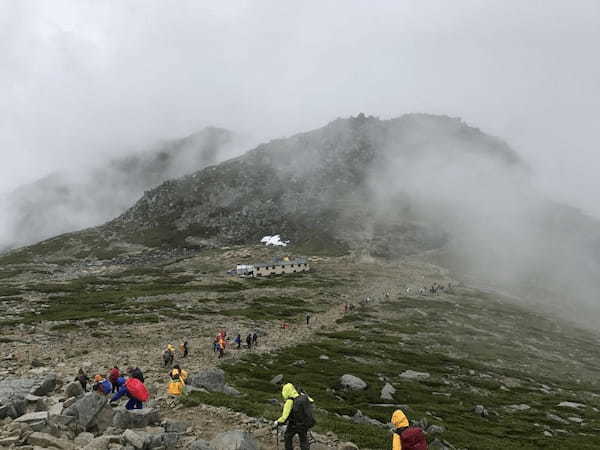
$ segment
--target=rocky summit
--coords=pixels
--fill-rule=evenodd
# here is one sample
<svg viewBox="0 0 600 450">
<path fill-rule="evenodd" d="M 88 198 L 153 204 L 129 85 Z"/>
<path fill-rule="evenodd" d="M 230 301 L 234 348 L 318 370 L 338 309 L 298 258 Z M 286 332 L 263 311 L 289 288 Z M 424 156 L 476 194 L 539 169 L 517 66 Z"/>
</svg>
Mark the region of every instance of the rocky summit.
<svg viewBox="0 0 600 450">
<path fill-rule="evenodd" d="M 598 306 L 590 299 L 596 285 L 599 228 L 597 222 L 574 209 L 545 199 L 530 185 L 530 168 L 507 144 L 455 118 L 418 114 L 387 120 L 362 115 L 333 121 L 322 128 L 263 144 L 240 156 L 166 182 L 148 191 L 124 213 L 101 226 L 58 236 L 0 256 L 0 447 L 14 449 L 281 449 L 285 426 L 272 429 L 283 407 L 282 388 L 289 383 L 312 397 L 315 423 L 310 435 L 311 450 L 391 449 L 391 415 L 400 409 L 424 434 L 431 449 L 591 449 L 600 447 L 600 387 L 598 383 L 600 334 L 588 326 Z M 142 409 L 126 410 L 127 398 L 115 399 L 92 390 L 93 380 L 79 382 L 78 375 L 106 377 L 114 367 L 141 369 L 149 396 Z M 189 373 L 181 396 L 168 391 L 172 363 Z M 255 265 L 271 267 L 277 275 L 252 277 Z M 280 235 L 276 245 L 261 244 L 262 237 Z M 174 362 L 162 358 L 168 345 L 174 348 Z M 302 272 L 290 265 L 304 264 Z"/>
</svg>

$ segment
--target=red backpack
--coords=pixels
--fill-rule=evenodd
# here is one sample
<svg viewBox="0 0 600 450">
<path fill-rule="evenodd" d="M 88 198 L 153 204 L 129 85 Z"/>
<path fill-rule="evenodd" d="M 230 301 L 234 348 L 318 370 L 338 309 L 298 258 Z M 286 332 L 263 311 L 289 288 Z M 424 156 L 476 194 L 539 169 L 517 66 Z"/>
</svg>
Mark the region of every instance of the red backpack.
<svg viewBox="0 0 600 450">
<path fill-rule="evenodd" d="M 428 446 L 426 437 L 422 429 L 417 427 L 408 427 L 401 432 L 400 435 L 402 446 L 402 450 L 428 450 Z"/>
<path fill-rule="evenodd" d="M 130 395 L 134 398 L 142 402 L 148 401 L 149 397 L 149 393 L 147 389 L 143 383 L 139 380 L 135 378 L 129 378 L 125 384 Z"/>
</svg>

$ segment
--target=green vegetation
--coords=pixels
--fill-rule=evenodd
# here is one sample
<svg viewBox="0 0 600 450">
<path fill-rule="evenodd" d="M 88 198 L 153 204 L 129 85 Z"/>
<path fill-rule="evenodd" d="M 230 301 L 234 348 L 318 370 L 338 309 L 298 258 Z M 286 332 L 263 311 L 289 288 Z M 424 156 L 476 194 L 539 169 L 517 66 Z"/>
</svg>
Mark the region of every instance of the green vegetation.
<svg viewBox="0 0 600 450">
<path fill-rule="evenodd" d="M 457 447 L 470 449 L 541 448 L 589 449 L 600 446 L 600 436 L 595 432 L 600 426 L 600 419 L 591 407 L 600 407 L 600 401 L 585 394 L 598 390 L 591 384 L 566 382 L 559 367 L 550 376 L 537 372 L 535 382 L 528 371 L 519 367 L 522 354 L 506 352 L 504 347 L 513 347 L 509 341 L 495 347 L 494 352 L 513 358 L 500 366 L 494 361 L 479 360 L 477 356 L 463 358 L 428 349 L 422 342 L 438 338 L 433 331 L 449 318 L 455 308 L 453 303 L 402 297 L 399 302 L 391 301 L 385 305 L 385 316 L 372 308 L 362 308 L 338 321 L 348 326 L 348 330 L 329 333 L 320 333 L 314 342 L 301 344 L 274 354 L 248 355 L 238 361 L 222 365 L 230 382 L 246 395 L 240 400 L 216 394 L 193 394 L 187 401 L 188 405 L 201 402 L 224 406 L 256 416 L 271 418 L 278 416 L 279 407 L 271 405 L 270 400 L 279 395 L 278 389 L 268 381 L 281 372 L 285 380 L 301 386 L 316 399 L 318 410 L 316 431 L 334 431 L 344 440 L 351 440 L 362 448 L 380 449 L 389 447 L 389 436 L 385 428 L 367 425 L 356 425 L 341 415 L 352 416 L 358 411 L 385 424 L 390 418 L 395 406 L 381 407 L 380 391 L 387 379 L 395 386 L 394 403 L 407 404 L 409 417 L 414 420 L 424 418 L 447 429 L 442 437 Z M 366 391 L 346 392 L 338 385 L 340 376 L 346 373 L 358 376 L 368 383 Z M 495 321 L 511 323 L 519 309 L 494 302 L 489 306 L 496 311 Z M 585 419 L 584 424 L 557 424 L 547 417 L 548 411 L 566 418 L 574 414 Z M 556 404 L 565 400 L 585 402 L 589 407 L 579 412 L 561 410 Z M 476 311 L 479 298 L 466 295 L 461 301 L 461 315 Z M 408 369 L 431 374 L 429 378 L 418 381 L 400 378 L 400 374 Z M 472 408 L 481 403 L 493 413 L 484 419 L 472 413 Z M 544 427 L 553 430 L 559 427 L 570 433 L 549 438 L 543 435 Z M 527 404 L 531 409 L 513 413 L 505 407 L 512 404 Z M 461 336 L 475 341 L 482 335 L 468 329 Z M 552 386 L 556 394 L 549 395 L 539 390 L 542 383 Z M 504 386 L 506 379 L 517 380 L 509 389 Z M 414 313 L 416 309 L 425 311 L 426 317 Z M 293 364 L 299 360 L 305 361 L 303 365 Z M 320 355 L 327 355 L 329 359 L 321 359 Z M 421 341 L 421 345 L 414 345 L 414 341 Z M 546 330 L 544 323 L 537 323 Z"/>
</svg>

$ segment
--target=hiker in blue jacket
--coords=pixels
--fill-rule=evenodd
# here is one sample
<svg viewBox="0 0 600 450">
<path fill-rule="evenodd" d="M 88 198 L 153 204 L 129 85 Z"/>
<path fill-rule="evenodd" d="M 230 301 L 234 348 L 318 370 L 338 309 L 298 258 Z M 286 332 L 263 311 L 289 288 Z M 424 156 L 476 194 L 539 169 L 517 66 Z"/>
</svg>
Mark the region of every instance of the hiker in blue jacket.
<svg viewBox="0 0 600 450">
<path fill-rule="evenodd" d="M 117 393 L 111 398 L 110 403 L 115 402 L 121 398 L 122 396 L 127 395 L 129 399 L 125 406 L 127 410 L 139 409 L 143 409 L 143 403 L 139 400 L 133 397 L 129 391 L 127 387 L 126 383 L 123 383 Z"/>
</svg>

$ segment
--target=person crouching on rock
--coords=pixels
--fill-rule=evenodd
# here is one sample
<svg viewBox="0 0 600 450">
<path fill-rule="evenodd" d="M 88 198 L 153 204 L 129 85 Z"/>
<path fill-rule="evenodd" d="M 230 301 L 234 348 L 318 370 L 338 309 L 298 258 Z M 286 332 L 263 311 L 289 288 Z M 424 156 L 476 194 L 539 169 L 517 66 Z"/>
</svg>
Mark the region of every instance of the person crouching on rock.
<svg viewBox="0 0 600 450">
<path fill-rule="evenodd" d="M 113 387 L 111 382 L 98 374 L 94 378 L 94 383 L 92 387 L 92 390 L 100 394 L 107 395 L 111 394 Z"/>
<path fill-rule="evenodd" d="M 126 410 L 143 409 L 143 402 L 147 401 L 149 397 L 149 394 L 144 384 L 138 378 L 128 378 L 116 394 L 111 398 L 110 402 L 113 403 L 119 400 L 122 396 L 126 395 L 129 399 L 125 406 Z"/>
</svg>

